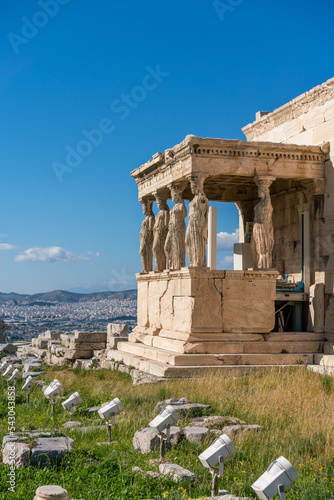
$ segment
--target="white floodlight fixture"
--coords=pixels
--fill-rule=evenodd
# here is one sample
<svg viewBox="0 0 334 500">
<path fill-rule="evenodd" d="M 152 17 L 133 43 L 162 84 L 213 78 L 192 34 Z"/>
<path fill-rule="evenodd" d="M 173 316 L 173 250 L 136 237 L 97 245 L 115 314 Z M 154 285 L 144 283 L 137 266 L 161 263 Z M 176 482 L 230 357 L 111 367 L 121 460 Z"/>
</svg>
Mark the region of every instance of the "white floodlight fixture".
<svg viewBox="0 0 334 500">
<path fill-rule="evenodd" d="M 30 394 L 31 387 L 33 386 L 34 382 L 35 382 L 33 377 L 32 376 L 28 376 L 23 386 L 22 385 L 22 390 L 27 391 L 27 404 L 29 404 Z"/>
<path fill-rule="evenodd" d="M 235 453 L 236 453 L 236 449 L 232 441 L 226 434 L 222 434 L 222 435 L 215 439 L 215 441 L 203 452 L 198 457 L 204 467 L 209 468 L 212 475 L 212 496 L 216 496 L 218 493 L 218 478 L 223 476 L 224 470 L 224 461 L 230 460 Z M 219 467 L 216 467 L 218 463 Z"/>
<path fill-rule="evenodd" d="M 107 426 L 109 443 L 111 443 L 111 426 L 114 425 L 115 420 L 115 416 L 119 413 L 124 409 L 122 404 L 120 400 L 117 398 L 115 398 L 101 408 L 98 411 L 100 418 L 105 420 Z M 109 418 L 111 417 L 111 423 L 109 419 Z"/>
<path fill-rule="evenodd" d="M 158 434 L 160 442 L 160 457 L 161 461 L 165 456 L 166 448 L 170 443 L 170 429 L 171 425 L 175 423 L 179 419 L 179 414 L 177 410 L 172 406 L 168 404 L 148 425 L 155 430 Z M 164 435 L 164 430 L 166 432 Z"/>
<path fill-rule="evenodd" d="M 15 369 L 13 365 L 11 364 L 8 366 L 7 367 L 5 371 L 4 370 L 3 376 L 7 379 L 8 379 L 14 370 Z"/>
<path fill-rule="evenodd" d="M 59 381 L 58 379 L 54 379 L 50 384 L 44 391 L 44 393 L 45 397 L 49 399 L 51 405 L 51 409 L 52 417 L 54 417 L 55 413 L 55 406 L 57 402 L 59 396 L 63 391 L 64 389 L 62 385 Z"/>
<path fill-rule="evenodd" d="M 16 380 L 21 376 L 21 374 L 20 370 L 16 369 L 14 369 L 14 370 L 11 374 L 7 380 L 8 384 L 16 384 Z"/>
<path fill-rule="evenodd" d="M 77 406 L 78 406 L 83 402 L 78 392 L 75 392 L 65 401 L 62 403 L 63 408 L 69 412 L 71 416 L 74 412 Z"/>
<path fill-rule="evenodd" d="M 281 500 L 286 500 L 285 490 L 291 488 L 293 484 L 298 478 L 298 473 L 289 461 L 285 457 L 281 456 L 270 465 L 266 472 L 256 481 L 251 486 L 259 498 L 265 500 L 270 500 L 277 494 L 279 494 Z"/>
<path fill-rule="evenodd" d="M 10 364 L 11 363 L 7 360 L 5 360 L 1 363 L 0 368 L 0 374 L 3 374 L 7 368 Z"/>
</svg>

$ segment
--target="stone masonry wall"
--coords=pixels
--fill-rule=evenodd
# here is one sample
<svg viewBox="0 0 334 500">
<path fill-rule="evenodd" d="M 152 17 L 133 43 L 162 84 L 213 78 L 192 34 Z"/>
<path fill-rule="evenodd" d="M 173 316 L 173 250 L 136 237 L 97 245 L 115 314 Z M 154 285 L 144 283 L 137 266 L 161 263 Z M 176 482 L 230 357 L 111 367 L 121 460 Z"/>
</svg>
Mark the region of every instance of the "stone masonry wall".
<svg viewBox="0 0 334 500">
<path fill-rule="evenodd" d="M 249 141 L 265 141 L 303 145 L 319 145 L 329 142 L 329 152 L 325 170 L 326 179 L 324 193 L 311 197 L 311 202 L 301 195 L 293 194 L 284 195 L 273 199 L 275 235 L 275 247 L 274 264 L 280 272 L 291 270 L 295 274 L 295 278 L 300 279 L 298 268 L 300 264 L 300 219 L 299 214 L 306 206 L 310 211 L 311 259 L 311 285 L 324 284 L 325 298 L 324 304 L 325 308 L 324 328 L 325 332 L 334 333 L 334 165 L 334 77 L 327 82 L 303 94 L 275 111 L 264 116 L 255 122 L 242 129 Z"/>
</svg>

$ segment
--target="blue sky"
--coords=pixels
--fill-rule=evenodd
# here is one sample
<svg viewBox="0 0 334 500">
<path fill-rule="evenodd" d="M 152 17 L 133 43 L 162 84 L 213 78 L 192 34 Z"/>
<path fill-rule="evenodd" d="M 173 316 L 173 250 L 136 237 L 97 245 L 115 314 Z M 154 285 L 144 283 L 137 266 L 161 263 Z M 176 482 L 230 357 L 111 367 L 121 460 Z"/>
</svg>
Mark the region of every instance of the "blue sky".
<svg viewBox="0 0 334 500">
<path fill-rule="evenodd" d="M 259 0 L 187 1 L 158 2 L 154 0 L 118 2 L 103 0 L 93 3 L 86 0 L 18 0 L 14 2 L 2 2 L 0 9 L 0 113 L 1 143 L 0 292 L 31 293 L 56 289 L 118 290 L 135 286 L 134 274 L 141 269 L 138 247 L 142 212 L 137 200 L 137 186 L 128 173 L 156 153 L 181 142 L 187 134 L 235 139 L 245 139 L 240 128 L 253 120 L 257 110 L 272 110 L 333 76 L 333 55 L 332 22 L 334 9 L 332 0 L 263 2 Z M 238 215 L 234 204 L 220 204 L 218 212 L 218 231 L 222 232 L 219 259 L 221 266 L 227 267 L 234 233 L 238 225 Z M 87 134 L 95 144 L 87 148 Z M 144 82 L 148 85 L 144 94 L 139 88 Z M 80 150 L 80 156 L 73 157 L 73 151 Z"/>
</svg>

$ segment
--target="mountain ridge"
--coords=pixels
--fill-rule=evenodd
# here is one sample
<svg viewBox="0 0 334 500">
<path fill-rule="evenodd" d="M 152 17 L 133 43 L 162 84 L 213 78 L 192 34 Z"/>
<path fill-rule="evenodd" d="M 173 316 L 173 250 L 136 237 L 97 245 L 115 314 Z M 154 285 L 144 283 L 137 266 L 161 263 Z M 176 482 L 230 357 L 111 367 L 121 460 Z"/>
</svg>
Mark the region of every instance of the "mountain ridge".
<svg viewBox="0 0 334 500">
<path fill-rule="evenodd" d="M 44 292 L 30 295 L 28 294 L 18 294 L 14 292 L 6 293 L 0 292 L 0 304 L 8 304 L 27 305 L 38 302 L 53 303 L 70 303 L 92 301 L 96 301 L 108 298 L 117 299 L 135 299 L 137 296 L 137 290 L 133 289 L 120 291 L 108 291 L 88 293 L 79 293 L 62 290 L 56 290 L 49 292 Z"/>
</svg>

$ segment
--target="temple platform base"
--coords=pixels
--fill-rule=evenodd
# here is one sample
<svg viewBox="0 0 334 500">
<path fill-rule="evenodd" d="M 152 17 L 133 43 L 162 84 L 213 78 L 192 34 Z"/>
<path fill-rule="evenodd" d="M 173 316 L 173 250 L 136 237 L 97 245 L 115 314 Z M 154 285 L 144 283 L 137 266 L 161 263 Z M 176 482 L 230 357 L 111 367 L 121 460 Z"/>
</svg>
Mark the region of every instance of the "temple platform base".
<svg viewBox="0 0 334 500">
<path fill-rule="evenodd" d="M 314 364 L 318 360 L 317 356 L 323 356 L 324 346 L 330 345 L 328 335 L 300 332 L 296 333 L 273 333 L 259 336 L 263 340 L 257 340 L 231 343 L 229 339 L 232 334 L 226 334 L 225 340 L 220 341 L 220 353 L 206 353 L 200 354 L 180 353 L 159 347 L 147 345 L 137 342 L 119 342 L 116 350 L 109 350 L 106 357 L 110 360 L 119 362 L 155 376 L 168 378 L 197 376 L 212 370 L 227 371 L 235 369 L 240 373 L 247 373 L 253 370 L 265 370 L 271 367 L 297 367 Z"/>
</svg>

